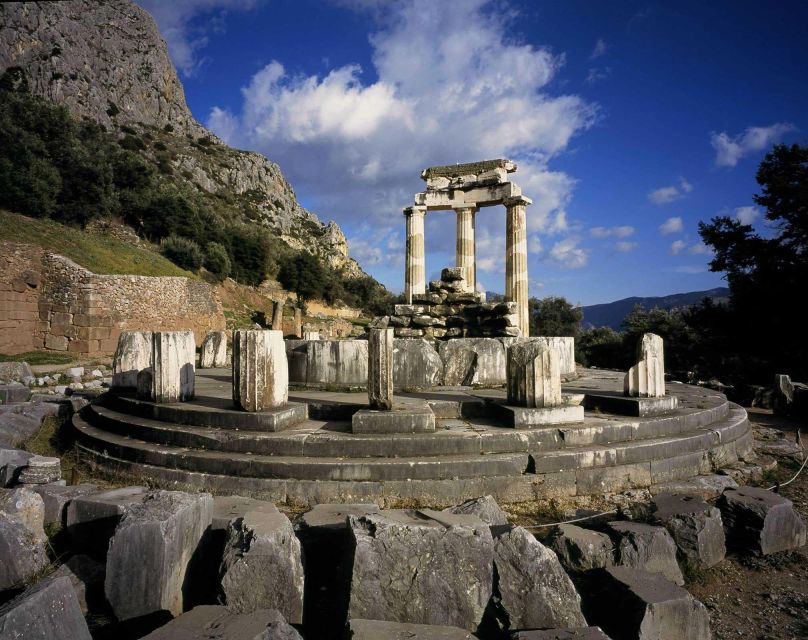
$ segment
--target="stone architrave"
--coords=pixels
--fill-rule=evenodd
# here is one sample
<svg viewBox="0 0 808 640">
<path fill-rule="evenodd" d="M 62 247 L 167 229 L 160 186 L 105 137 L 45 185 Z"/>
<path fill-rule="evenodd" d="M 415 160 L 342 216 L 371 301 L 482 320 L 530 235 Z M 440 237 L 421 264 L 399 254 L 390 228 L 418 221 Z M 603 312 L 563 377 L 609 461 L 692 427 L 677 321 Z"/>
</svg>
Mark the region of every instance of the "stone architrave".
<svg viewBox="0 0 808 640">
<path fill-rule="evenodd" d="M 288 401 L 288 366 L 282 332 L 269 330 L 235 330 L 233 338 L 233 402 L 244 411 L 258 411 L 284 406 Z"/>
<path fill-rule="evenodd" d="M 377 410 L 391 410 L 393 405 L 393 355 L 394 329 L 370 329 L 368 343 L 368 381 L 367 388 L 370 408 Z"/>
<path fill-rule="evenodd" d="M 228 366 L 227 349 L 227 333 L 224 331 L 214 331 L 208 333 L 202 343 L 201 350 L 199 368 L 219 368 Z"/>
<path fill-rule="evenodd" d="M 531 199 L 521 196 L 505 200 L 506 210 L 506 281 L 505 294 L 506 300 L 516 302 L 518 319 L 522 337 L 529 337 L 528 290 L 526 215 L 526 206 L 532 203 Z"/>
<path fill-rule="evenodd" d="M 194 335 L 192 331 L 171 331 L 169 332 L 154 332 L 152 350 L 152 371 L 151 392 L 152 400 L 157 403 L 169 403 L 185 401 L 192 399 L 194 395 L 195 371 L 195 346 Z"/>
<path fill-rule="evenodd" d="M 412 304 L 413 295 L 424 294 L 426 290 L 424 230 L 424 219 L 426 207 L 411 206 L 403 210 L 406 217 L 406 254 L 405 277 L 405 296 L 408 304 Z"/>
<path fill-rule="evenodd" d="M 457 220 L 456 255 L 456 266 L 462 268 L 468 288 L 472 291 L 476 291 L 476 268 L 475 221 L 476 208 L 472 206 L 466 206 L 455 209 Z"/>
<path fill-rule="evenodd" d="M 125 331 L 120 334 L 117 347 L 113 361 L 113 371 L 112 388 L 137 388 L 137 379 L 139 372 L 151 367 L 153 334 L 149 331 Z"/>
<path fill-rule="evenodd" d="M 663 339 L 656 334 L 645 333 L 638 346 L 637 364 L 630 368 L 624 379 L 624 395 L 634 397 L 665 397 L 664 360 Z"/>
<path fill-rule="evenodd" d="M 562 405 L 560 369 L 560 359 L 556 349 L 543 342 L 518 342 L 507 348 L 507 403 L 512 406 L 543 408 L 555 407 Z"/>
</svg>

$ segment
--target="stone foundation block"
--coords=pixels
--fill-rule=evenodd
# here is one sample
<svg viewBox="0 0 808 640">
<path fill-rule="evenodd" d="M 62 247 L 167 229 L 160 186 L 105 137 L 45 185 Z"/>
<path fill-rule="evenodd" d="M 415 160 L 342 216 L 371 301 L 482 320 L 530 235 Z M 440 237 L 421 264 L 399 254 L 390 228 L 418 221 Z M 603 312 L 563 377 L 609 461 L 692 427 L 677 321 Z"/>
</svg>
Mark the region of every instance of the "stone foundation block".
<svg viewBox="0 0 808 640">
<path fill-rule="evenodd" d="M 36 534 L 21 520 L 0 511 L 0 591 L 22 586 L 46 567 L 49 563 L 45 542 Z"/>
<path fill-rule="evenodd" d="M 610 531 L 616 538 L 616 545 L 619 565 L 664 575 L 667 579 L 679 585 L 684 585 L 684 579 L 676 558 L 677 548 L 672 538 L 665 528 L 636 522 L 624 521 L 614 521 L 607 524 Z"/>
<path fill-rule="evenodd" d="M 235 640 L 303 640 L 297 631 L 286 622 L 281 614 L 275 610 L 261 610 L 248 614 L 233 614 L 226 607 L 213 605 L 203 605 L 194 608 L 178 617 L 146 636 L 143 640 Z"/>
<path fill-rule="evenodd" d="M 19 475 L 30 459 L 34 454 L 17 449 L 0 446 L 0 487 L 10 487 L 18 482 Z"/>
<path fill-rule="evenodd" d="M 351 640 L 378 640 L 382 639 L 399 640 L 473 640 L 473 636 L 466 630 L 451 626 L 441 625 L 428 625 L 375 620 L 353 619 L 349 621 L 350 636 Z"/>
<path fill-rule="evenodd" d="M 352 536 L 353 568 L 350 586 L 349 615 L 350 619 L 367 619 L 431 625 L 446 625 L 474 631 L 480 623 L 492 592 L 494 544 L 489 528 L 479 518 L 434 512 L 420 512 L 391 510 L 363 516 L 348 516 Z M 437 513 L 441 521 L 429 516 Z"/>
<path fill-rule="evenodd" d="M 585 626 L 586 622 L 581 611 L 581 600 L 570 579 L 562 567 L 557 557 L 524 527 L 493 527 L 494 543 L 494 561 L 498 581 L 499 601 L 496 606 L 497 614 L 501 626 L 512 629 L 575 626 Z"/>
<path fill-rule="evenodd" d="M 73 555 L 53 573 L 54 577 L 67 577 L 70 581 L 82 612 L 85 616 L 91 610 L 97 611 L 103 609 L 106 604 L 104 593 L 105 566 L 86 555 Z"/>
<path fill-rule="evenodd" d="M 510 636 L 510 640 L 611 640 L 599 627 L 578 627 L 576 628 L 553 629 L 537 630 L 524 630 L 513 632 Z"/>
<path fill-rule="evenodd" d="M 182 614 L 184 601 L 183 590 L 188 565 L 212 519 L 213 499 L 210 494 L 193 494 L 171 491 L 158 491 L 146 495 L 140 504 L 132 506 L 121 520 L 110 542 L 106 565 L 105 594 L 118 620 L 127 620 L 159 612 L 167 611 L 176 616 Z"/>
<path fill-rule="evenodd" d="M 474 515 L 490 526 L 500 526 L 509 524 L 508 517 L 490 494 L 482 497 L 469 500 L 459 505 L 443 510 L 456 514 Z"/>
<path fill-rule="evenodd" d="M 610 537 L 606 534 L 586 529 L 570 524 L 558 525 L 556 534 L 551 544 L 551 548 L 556 552 L 561 563 L 568 572 L 580 572 L 612 566 L 614 562 L 614 547 Z"/>
<path fill-rule="evenodd" d="M 109 542 L 119 522 L 125 513 L 143 501 L 146 493 L 146 488 L 136 486 L 76 497 L 68 503 L 66 515 L 66 525 L 75 549 L 84 551 L 94 557 L 102 558 L 106 557 Z"/>
<path fill-rule="evenodd" d="M 707 568 L 713 566 L 724 559 L 726 553 L 724 529 L 720 511 L 700 498 L 689 495 L 662 494 L 654 497 L 652 503 L 653 519 L 666 528 L 673 538 L 682 556 L 689 565 L 696 568 Z"/>
<path fill-rule="evenodd" d="M 271 503 L 257 502 L 230 523 L 220 573 L 223 599 L 229 610 L 239 613 L 249 613 L 262 609 L 276 609 L 292 624 L 302 623 L 304 587 L 304 576 L 300 543 L 296 537 L 291 522 Z"/>
<path fill-rule="evenodd" d="M 61 526 L 65 524 L 67 508 L 70 501 L 78 497 L 98 493 L 100 489 L 94 484 L 65 485 L 51 483 L 32 487 L 41 496 L 44 503 L 44 521 L 48 524 L 57 524 Z"/>
<path fill-rule="evenodd" d="M 764 555 L 797 548 L 806 544 L 806 527 L 791 501 L 775 493 L 761 488 L 744 486 L 733 489 L 726 489 L 716 504 L 721 510 L 728 547 L 744 552 L 760 553 Z"/>
<path fill-rule="evenodd" d="M 584 408 L 579 405 L 566 405 L 541 408 L 492 404 L 492 407 L 496 415 L 504 421 L 503 426 L 511 427 L 515 429 L 528 429 L 548 425 L 579 423 L 584 422 Z"/>
<path fill-rule="evenodd" d="M 42 640 L 92 640 L 69 579 L 65 577 L 58 577 L 43 580 L 4 605 L 0 606 L 0 637 L 9 639 Z"/>
</svg>

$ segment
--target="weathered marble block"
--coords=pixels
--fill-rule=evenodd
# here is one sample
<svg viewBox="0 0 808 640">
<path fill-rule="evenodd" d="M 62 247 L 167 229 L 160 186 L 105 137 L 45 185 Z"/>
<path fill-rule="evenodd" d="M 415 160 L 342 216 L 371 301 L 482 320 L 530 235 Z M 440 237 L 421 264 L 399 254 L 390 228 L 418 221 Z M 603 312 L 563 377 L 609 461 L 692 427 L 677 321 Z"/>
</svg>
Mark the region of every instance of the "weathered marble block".
<svg viewBox="0 0 808 640">
<path fill-rule="evenodd" d="M 125 331 L 120 334 L 118 344 L 113 361 L 113 371 L 112 388 L 137 388 L 137 380 L 139 372 L 151 367 L 152 357 L 153 332 L 148 331 Z"/>
<path fill-rule="evenodd" d="M 645 333 L 638 346 L 637 364 L 630 368 L 624 379 L 624 395 L 638 397 L 661 397 L 665 396 L 664 361 L 663 339 L 659 336 L 651 333 Z"/>
<path fill-rule="evenodd" d="M 235 330 L 233 338 L 233 402 L 244 411 L 254 411 L 283 406 L 288 402 L 288 387 L 289 379 L 288 366 L 282 332 L 270 330 Z"/>
<path fill-rule="evenodd" d="M 370 329 L 368 344 L 368 382 L 367 386 L 370 408 L 377 410 L 391 410 L 393 405 L 393 355 L 394 329 Z"/>
<path fill-rule="evenodd" d="M 153 336 L 152 361 L 152 378 L 151 385 L 153 401 L 159 403 L 169 403 L 191 400 L 194 395 L 195 373 L 195 346 L 194 335 L 192 331 L 173 331 L 171 332 L 154 332 Z"/>
<path fill-rule="evenodd" d="M 201 350 L 199 368 L 214 368 L 227 367 L 229 363 L 227 355 L 227 334 L 223 331 L 214 331 L 208 333 L 202 343 Z"/>
<path fill-rule="evenodd" d="M 507 401 L 509 405 L 525 407 L 546 408 L 560 406 L 562 402 L 561 387 L 560 360 L 557 350 L 543 342 L 520 342 L 510 346 L 507 351 Z"/>
</svg>

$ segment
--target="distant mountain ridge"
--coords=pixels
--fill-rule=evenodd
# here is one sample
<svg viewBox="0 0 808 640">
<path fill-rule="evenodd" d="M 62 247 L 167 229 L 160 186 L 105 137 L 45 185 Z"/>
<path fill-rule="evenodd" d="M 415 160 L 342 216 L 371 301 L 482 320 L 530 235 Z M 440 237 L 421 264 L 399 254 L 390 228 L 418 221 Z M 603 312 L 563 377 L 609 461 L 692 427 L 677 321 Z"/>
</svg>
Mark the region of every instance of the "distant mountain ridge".
<svg viewBox="0 0 808 640">
<path fill-rule="evenodd" d="M 584 315 L 582 324 L 584 328 L 601 327 L 609 327 L 620 331 L 623 320 L 633 309 L 638 304 L 647 310 L 658 308 L 666 310 L 685 307 L 700 303 L 705 298 L 709 298 L 716 302 L 726 302 L 729 297 L 729 289 L 724 286 L 708 290 L 673 294 L 659 297 L 631 297 L 612 302 L 581 307 Z"/>
</svg>

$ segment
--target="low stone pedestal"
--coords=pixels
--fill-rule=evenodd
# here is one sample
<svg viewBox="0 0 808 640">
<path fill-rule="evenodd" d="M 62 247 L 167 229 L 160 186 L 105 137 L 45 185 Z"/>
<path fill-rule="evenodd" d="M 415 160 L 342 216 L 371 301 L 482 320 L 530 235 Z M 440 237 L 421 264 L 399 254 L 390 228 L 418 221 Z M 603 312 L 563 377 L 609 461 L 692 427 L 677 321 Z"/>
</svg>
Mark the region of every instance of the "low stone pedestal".
<svg viewBox="0 0 808 640">
<path fill-rule="evenodd" d="M 502 426 L 518 429 L 527 429 L 540 426 L 561 424 L 580 423 L 584 421 L 584 407 L 579 405 L 565 405 L 541 408 L 531 407 L 520 407 L 498 404 L 492 405 L 493 411 L 503 422 Z"/>
<path fill-rule="evenodd" d="M 427 406 L 420 407 L 416 406 L 399 405 L 390 410 L 363 409 L 355 413 L 352 418 L 352 432 L 358 434 L 424 433 L 435 431 L 435 416 L 431 409 Z"/>
<path fill-rule="evenodd" d="M 288 403 L 288 366 L 282 332 L 269 330 L 236 330 L 233 337 L 233 402 L 240 408 L 246 411 L 260 411 L 265 409 L 280 407 Z"/>
<path fill-rule="evenodd" d="M 586 393 L 583 406 L 590 410 L 598 410 L 609 413 L 634 417 L 645 417 L 665 414 L 675 410 L 678 405 L 678 397 L 669 395 L 658 397 L 641 397 L 621 396 L 605 394 L 592 394 Z"/>
</svg>

